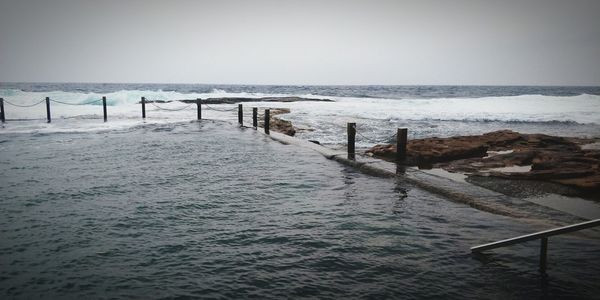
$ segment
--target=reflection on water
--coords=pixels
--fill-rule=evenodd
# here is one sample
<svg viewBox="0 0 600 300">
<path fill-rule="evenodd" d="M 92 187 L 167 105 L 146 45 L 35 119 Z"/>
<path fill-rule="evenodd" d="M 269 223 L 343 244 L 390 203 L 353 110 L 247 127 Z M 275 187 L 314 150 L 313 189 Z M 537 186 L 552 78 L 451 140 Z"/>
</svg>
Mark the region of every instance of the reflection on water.
<svg viewBox="0 0 600 300">
<path fill-rule="evenodd" d="M 4 298 L 247 298 L 251 297 L 277 299 L 284 298 L 538 298 L 546 294 L 550 297 L 594 297 L 600 293 L 594 274 L 600 273 L 598 258 L 599 240 L 564 236 L 551 238 L 547 286 L 541 285 L 537 267 L 538 244 L 525 244 L 494 251 L 484 260 L 476 260 L 469 252 L 469 247 L 541 229 L 509 218 L 488 214 L 460 204 L 453 203 L 399 181 L 366 176 L 306 150 L 273 142 L 252 130 L 235 128 L 211 122 L 147 125 L 127 130 L 96 133 L 43 134 L 3 134 L 0 186 L 0 294 Z"/>
</svg>

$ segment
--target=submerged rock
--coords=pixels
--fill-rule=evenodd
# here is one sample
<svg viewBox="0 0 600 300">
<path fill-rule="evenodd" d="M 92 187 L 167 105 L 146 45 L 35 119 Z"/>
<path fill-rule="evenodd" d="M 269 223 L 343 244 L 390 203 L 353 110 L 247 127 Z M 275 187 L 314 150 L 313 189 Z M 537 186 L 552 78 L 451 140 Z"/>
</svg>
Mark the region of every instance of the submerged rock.
<svg viewBox="0 0 600 300">
<path fill-rule="evenodd" d="M 314 102 L 335 102 L 330 99 L 314 98 L 310 98 L 291 96 L 287 96 L 285 97 L 263 97 L 259 98 L 241 97 L 228 97 L 212 98 L 202 99 L 202 104 L 233 104 L 245 102 L 303 102 L 307 101 Z M 186 103 L 196 103 L 197 99 L 184 99 L 162 100 L 158 100 L 146 99 L 146 103 L 167 103 L 175 101 Z"/>
<path fill-rule="evenodd" d="M 272 130 L 285 134 L 289 136 L 294 136 L 296 132 L 295 128 L 290 121 L 280 119 L 276 116 L 283 114 L 290 113 L 290 110 L 286 108 L 274 108 L 270 110 L 270 130 Z M 259 120 L 263 120 L 263 121 L 259 121 L 259 127 L 264 127 L 264 118 L 264 113 L 260 113 Z"/>
</svg>

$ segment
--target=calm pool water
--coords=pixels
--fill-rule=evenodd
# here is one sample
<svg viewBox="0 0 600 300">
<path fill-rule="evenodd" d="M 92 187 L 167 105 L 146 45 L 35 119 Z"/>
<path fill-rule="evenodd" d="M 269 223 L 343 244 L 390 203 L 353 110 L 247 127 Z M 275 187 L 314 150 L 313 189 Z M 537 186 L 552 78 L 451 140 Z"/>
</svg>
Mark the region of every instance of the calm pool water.
<svg viewBox="0 0 600 300">
<path fill-rule="evenodd" d="M 483 257 L 472 257 L 468 247 L 541 229 L 518 220 L 485 213 L 444 199 L 401 182 L 367 176 L 328 160 L 311 151 L 277 143 L 250 129 L 239 129 L 224 123 L 205 121 L 179 124 L 141 125 L 130 129 L 88 133 L 0 134 L 0 299 L 52 298 L 95 299 L 122 298 L 146 299 L 179 298 L 251 298 L 270 299 L 293 298 L 455 298 L 486 298 L 490 299 L 557 297 L 592 298 L 600 296 L 600 239 L 563 236 L 549 239 L 549 279 L 543 282 L 537 272 L 538 244 L 534 242 L 494 251 Z"/>
</svg>

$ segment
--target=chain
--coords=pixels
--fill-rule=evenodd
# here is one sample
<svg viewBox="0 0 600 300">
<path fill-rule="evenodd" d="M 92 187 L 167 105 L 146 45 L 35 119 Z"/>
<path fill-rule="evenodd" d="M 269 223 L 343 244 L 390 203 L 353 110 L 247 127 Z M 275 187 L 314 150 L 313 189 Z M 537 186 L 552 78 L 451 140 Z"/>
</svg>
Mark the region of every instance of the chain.
<svg viewBox="0 0 600 300">
<path fill-rule="evenodd" d="M 64 102 L 56 100 L 50 99 L 50 101 L 57 103 L 58 103 L 66 105 L 80 106 L 81 105 L 88 105 L 94 103 L 96 103 L 102 101 L 102 99 L 95 100 L 84 103 L 72 103 Z"/>
<path fill-rule="evenodd" d="M 41 101 L 34 104 L 28 105 L 21 105 L 13 103 L 7 100 L 4 100 L 4 102 L 10 105 L 17 107 L 32 107 L 40 104 L 44 102 L 45 100 L 46 99 L 42 100 Z"/>
<path fill-rule="evenodd" d="M 234 111 L 238 109 L 239 108 L 235 107 L 230 109 L 217 109 L 210 106 L 206 104 L 204 104 L 204 106 L 211 110 L 219 111 L 221 112 L 225 112 Z"/>
<path fill-rule="evenodd" d="M 369 138 L 360 133 L 357 129 L 355 124 L 354 130 L 355 128 L 355 131 L 358 135 L 366 140 L 371 143 L 376 144 L 382 143 L 380 142 L 382 141 L 377 141 Z M 387 140 L 391 140 L 395 138 L 396 136 L 396 134 L 394 134 L 387 138 Z"/>
<path fill-rule="evenodd" d="M 174 109 L 170 109 L 161 107 L 152 102 L 148 103 L 150 104 L 159 109 L 159 110 L 170 111 L 179 111 L 184 110 L 190 107 L 193 104 L 190 104 L 186 106 L 180 108 Z"/>
</svg>

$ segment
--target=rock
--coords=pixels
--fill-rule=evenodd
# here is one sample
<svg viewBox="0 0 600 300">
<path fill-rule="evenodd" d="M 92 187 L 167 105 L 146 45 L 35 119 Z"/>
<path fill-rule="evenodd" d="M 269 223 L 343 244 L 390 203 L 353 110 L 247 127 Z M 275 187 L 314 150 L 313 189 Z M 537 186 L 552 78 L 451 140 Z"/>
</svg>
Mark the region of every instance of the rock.
<svg viewBox="0 0 600 300">
<path fill-rule="evenodd" d="M 396 146 L 391 144 L 378 144 L 366 151 L 367 154 L 371 154 L 376 157 L 387 159 L 395 159 L 396 153 Z"/>
<path fill-rule="evenodd" d="M 483 157 L 487 155 L 487 150 L 491 147 L 497 149 L 501 149 L 501 147 L 521 138 L 519 134 L 511 131 L 499 131 L 478 136 L 466 136 L 446 138 L 437 138 L 437 137 L 421 139 L 409 140 L 407 144 L 407 163 L 410 165 L 428 166 L 435 163 L 475 157 Z M 391 144 L 379 144 L 366 151 L 377 157 L 389 159 L 395 159 L 396 151 L 396 146 Z"/>
<path fill-rule="evenodd" d="M 594 174 L 594 172 L 590 170 L 568 169 L 562 169 L 560 170 L 543 170 L 539 171 L 519 172 L 498 172 L 494 171 L 490 172 L 490 176 L 492 176 L 513 179 L 519 179 L 540 180 L 563 179 L 585 177 L 590 176 Z"/>
<path fill-rule="evenodd" d="M 480 136 L 476 136 L 466 137 L 470 142 L 475 143 L 483 143 L 491 149 L 489 150 L 500 151 L 505 150 L 512 149 L 512 145 L 525 139 L 520 133 L 509 130 L 502 130 L 493 132 L 487 133 Z"/>
<path fill-rule="evenodd" d="M 490 157 L 475 158 L 451 161 L 449 162 L 436 164 L 436 166 L 452 172 L 475 173 L 485 170 L 513 166 L 523 166 L 531 164 L 535 156 L 536 152 L 534 151 L 521 150 L 519 151 L 515 151 L 511 153 L 495 155 Z"/>
<path fill-rule="evenodd" d="M 524 141 L 515 144 L 514 147 L 516 149 L 533 149 L 551 151 L 581 151 L 580 146 L 575 143 L 571 140 L 566 138 L 561 137 L 551 136 L 540 134 L 523 134 Z"/>
<path fill-rule="evenodd" d="M 270 110 L 270 128 L 276 131 L 290 136 L 294 136 L 296 132 L 291 122 L 284 120 L 278 118 L 277 115 L 290 113 L 290 110 L 286 108 L 276 108 Z"/>
<path fill-rule="evenodd" d="M 286 97 L 263 97 L 259 98 L 239 97 L 229 97 L 211 98 L 203 99 L 201 100 L 203 104 L 233 104 L 247 102 L 301 102 L 305 101 L 318 102 L 335 102 L 331 99 L 311 98 L 298 97 L 292 96 Z M 183 100 L 167 100 L 167 102 L 174 101 L 180 101 L 186 103 L 196 103 L 196 99 L 187 99 Z"/>
<path fill-rule="evenodd" d="M 600 150 L 584 150 L 584 157 L 591 158 L 595 159 L 600 160 Z"/>
<path fill-rule="evenodd" d="M 408 141 L 407 152 L 408 160 L 412 161 L 419 166 L 426 166 L 435 163 L 474 157 L 484 157 L 487 153 L 488 147 L 481 143 L 474 143 L 465 139 L 457 138 L 440 139 L 438 138 L 433 138 Z M 395 146 L 394 148 L 394 156 L 395 154 Z"/>
<path fill-rule="evenodd" d="M 284 120 L 279 119 L 275 117 L 271 117 L 270 127 L 271 129 L 282 133 L 290 136 L 294 136 L 296 132 L 291 122 Z"/>
<path fill-rule="evenodd" d="M 553 182 L 561 183 L 562 184 L 573 187 L 589 192 L 598 193 L 600 185 L 600 174 L 597 173 L 589 176 L 585 176 L 577 178 L 573 178 L 553 180 Z"/>
<path fill-rule="evenodd" d="M 430 138 L 410 140 L 407 146 L 407 159 L 405 163 L 409 165 L 416 165 L 422 168 L 439 167 L 451 172 L 461 172 L 470 175 L 480 175 L 508 179 L 541 181 L 558 183 L 584 191 L 590 191 L 597 194 L 600 190 L 600 149 L 582 149 L 581 145 L 593 143 L 593 139 L 566 138 L 539 134 L 522 134 L 508 130 L 503 130 L 480 135 L 455 137 L 447 138 Z M 368 154 L 385 159 L 394 159 L 396 154 L 396 145 L 376 145 L 367 151 Z M 527 172 L 501 172 L 492 170 L 496 168 L 530 165 L 532 169 Z M 513 150 L 512 152 L 490 156 L 486 156 L 487 150 L 496 151 Z"/>
<path fill-rule="evenodd" d="M 278 118 L 277 115 L 289 113 L 291 111 L 286 108 L 274 108 L 270 110 L 270 129 L 290 136 L 295 136 L 296 131 L 291 122 L 284 120 Z M 259 120 L 264 120 L 264 113 L 260 113 Z M 259 127 L 264 127 L 264 121 L 259 121 Z"/>
</svg>

